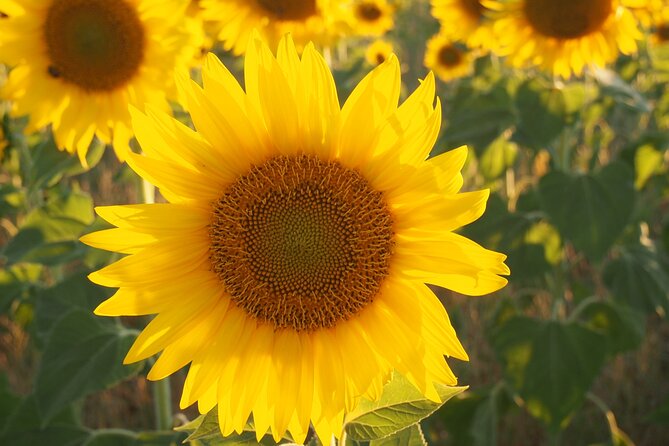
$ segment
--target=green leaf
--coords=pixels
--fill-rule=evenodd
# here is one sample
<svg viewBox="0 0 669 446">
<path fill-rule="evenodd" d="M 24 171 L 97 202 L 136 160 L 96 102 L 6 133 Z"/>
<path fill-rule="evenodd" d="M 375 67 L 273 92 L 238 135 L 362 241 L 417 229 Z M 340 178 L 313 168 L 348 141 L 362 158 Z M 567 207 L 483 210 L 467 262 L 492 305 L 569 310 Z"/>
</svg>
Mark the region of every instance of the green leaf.
<svg viewBox="0 0 669 446">
<path fill-rule="evenodd" d="M 42 268 L 40 265 L 21 263 L 12 266 L 6 269 L 0 269 L 0 313 L 4 313 L 12 301 L 21 297 L 32 287 L 36 285 L 42 273 Z"/>
<path fill-rule="evenodd" d="M 614 99 L 617 103 L 623 104 L 633 109 L 646 113 L 652 110 L 647 100 L 633 87 L 627 83 L 615 72 L 611 70 L 602 68 L 598 68 L 594 70 L 595 79 L 599 83 L 601 90 L 601 96 Z"/>
<path fill-rule="evenodd" d="M 80 446 L 89 435 L 88 429 L 77 424 L 71 407 L 67 408 L 54 416 L 49 423 L 43 423 L 38 412 L 34 396 L 28 396 L 19 402 L 12 413 L 7 419 L 4 428 L 0 433 L 0 445 L 21 446 L 52 445 L 65 446 Z"/>
<path fill-rule="evenodd" d="M 662 151 L 658 150 L 649 144 L 647 144 L 640 147 L 636 150 L 634 159 L 635 169 L 635 189 L 642 189 L 648 180 L 654 175 L 662 173 L 667 170 L 663 163 L 664 155 Z"/>
<path fill-rule="evenodd" d="M 124 329 L 110 321 L 97 318 L 87 311 L 75 309 L 66 314 L 54 327 L 49 336 L 37 375 L 35 386 L 35 395 L 40 412 L 47 421 L 65 406 L 93 391 L 105 389 L 115 383 L 136 373 L 141 365 L 125 366 L 121 363 L 135 337 L 135 333 Z"/>
<path fill-rule="evenodd" d="M 62 196 L 58 195 L 51 197 L 44 207 L 36 209 L 30 213 L 14 238 L 10 240 L 0 254 L 6 257 L 9 264 L 13 264 L 21 261 L 27 261 L 49 265 L 65 262 L 79 255 L 83 246 L 76 240 L 93 221 L 93 205 L 91 197 L 82 193 L 72 192 Z"/>
<path fill-rule="evenodd" d="M 505 368 L 505 373 L 510 384 L 524 401 L 528 411 L 554 430 L 564 427 L 572 413 L 581 406 L 592 383 L 597 376 L 605 360 L 606 342 L 603 336 L 577 323 L 564 323 L 556 321 L 545 321 L 523 317 L 513 317 L 492 332 L 491 339 L 493 345 Z"/>
<path fill-rule="evenodd" d="M 169 431 L 163 432 L 134 432 L 122 429 L 103 429 L 92 431 L 90 436 L 81 446 L 176 446 L 181 445 L 184 440 L 185 435 L 181 433 Z"/>
<path fill-rule="evenodd" d="M 200 415 L 195 419 L 184 425 L 176 428 L 177 431 L 189 433 L 185 441 L 190 442 L 195 442 L 203 446 L 252 446 L 256 445 L 271 446 L 277 445 L 270 435 L 265 435 L 258 444 L 256 437 L 255 428 L 252 421 L 248 421 L 241 434 L 233 434 L 224 438 L 221 433 L 218 421 L 218 411 L 216 407 L 206 414 Z"/>
<path fill-rule="evenodd" d="M 494 180 L 503 174 L 507 168 L 512 167 L 517 157 L 518 147 L 503 136 L 497 139 L 485 149 L 479 160 L 479 165 L 482 175 L 488 180 Z"/>
<path fill-rule="evenodd" d="M 565 98 L 562 90 L 545 84 L 537 79 L 530 79 L 522 84 L 518 89 L 516 99 L 516 107 L 518 111 L 519 120 L 514 137 L 518 142 L 531 148 L 537 150 L 544 148 L 559 136 L 566 124 L 567 115 Z"/>
<path fill-rule="evenodd" d="M 384 439 L 373 440 L 369 442 L 369 446 L 427 446 L 420 424 L 415 424 L 393 435 L 383 438 Z"/>
<path fill-rule="evenodd" d="M 467 144 L 480 151 L 489 145 L 516 122 L 512 109 L 512 100 L 504 84 L 500 82 L 488 91 L 480 91 L 470 86 L 462 88 L 458 91 L 458 95 L 448 104 L 450 108 L 445 115 L 444 140 L 438 147 L 445 149 Z"/>
<path fill-rule="evenodd" d="M 583 306 L 578 312 L 571 316 L 580 320 L 589 328 L 604 335 L 608 346 L 608 350 L 611 355 L 638 348 L 644 338 L 646 317 L 642 312 L 615 302 L 593 300 Z"/>
<path fill-rule="evenodd" d="M 616 299 L 633 308 L 648 312 L 653 312 L 662 307 L 665 312 L 669 311 L 669 260 L 661 253 L 651 247 L 647 247 L 640 245 L 634 245 L 622 249 L 619 257 L 606 264 L 603 273 L 603 281 Z"/>
<path fill-rule="evenodd" d="M 594 174 L 571 174 L 555 171 L 549 173 L 541 179 L 538 189 L 541 205 L 563 237 L 571 241 L 577 249 L 581 250 L 594 259 L 600 259 L 607 251 L 628 223 L 632 213 L 635 197 L 632 171 L 623 163 L 613 162 Z"/>
<path fill-rule="evenodd" d="M 396 373 L 384 389 L 382 395 L 377 402 L 362 399 L 356 409 L 346 415 L 344 429 L 351 440 L 358 441 L 368 441 L 377 440 L 392 435 L 417 423 L 430 415 L 451 398 L 467 389 L 464 387 L 451 387 L 435 384 L 442 403 L 436 403 L 426 399 L 407 379 Z"/>
</svg>

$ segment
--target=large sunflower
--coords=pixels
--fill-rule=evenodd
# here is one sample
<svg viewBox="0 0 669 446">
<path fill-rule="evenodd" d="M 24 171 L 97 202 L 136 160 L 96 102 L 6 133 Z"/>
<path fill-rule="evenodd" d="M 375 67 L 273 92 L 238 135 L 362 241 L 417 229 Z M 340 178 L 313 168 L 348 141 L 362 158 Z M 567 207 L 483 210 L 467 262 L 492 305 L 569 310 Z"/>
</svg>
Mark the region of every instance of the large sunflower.
<svg viewBox="0 0 669 446">
<path fill-rule="evenodd" d="M 443 33 L 439 33 L 431 38 L 427 43 L 425 52 L 424 63 L 426 67 L 434 71 L 441 80 L 445 82 L 471 74 L 473 70 L 473 60 L 472 53 L 461 45 L 452 40 Z"/>
<path fill-rule="evenodd" d="M 167 109 L 166 92 L 172 83 L 175 66 L 187 63 L 194 51 L 190 37 L 182 28 L 183 14 L 188 2 L 184 0 L 6 0 L 9 17 L 0 21 L 0 60 L 14 67 L 2 92 L 4 97 L 13 101 L 13 115 L 30 115 L 28 132 L 51 124 L 57 145 L 71 152 L 77 152 L 82 162 L 94 135 L 106 143 L 112 143 L 120 160 L 125 157 L 132 134 L 128 104 L 143 107 L 145 103 L 155 104 Z"/>
<path fill-rule="evenodd" d="M 502 2 L 495 0 L 485 0 L 486 6 L 497 11 L 494 27 L 500 46 L 497 51 L 507 56 L 507 60 L 514 66 L 538 66 L 556 75 L 567 78 L 573 73 L 577 75 L 581 74 L 586 66 L 603 66 L 615 60 L 621 52 L 629 55 L 637 50 L 636 40 L 642 37 L 635 20 L 630 11 L 622 6 L 619 0 L 510 0 Z"/>
<path fill-rule="evenodd" d="M 199 0 L 204 11 L 202 16 L 219 28 L 218 39 L 222 41 L 224 49 L 232 51 L 237 55 L 244 53 L 250 36 L 254 29 L 258 31 L 264 40 L 274 47 L 285 33 L 291 33 L 296 43 L 301 47 L 309 41 L 327 42 L 332 36 L 329 29 L 332 20 L 339 20 L 340 13 L 334 14 L 335 7 L 339 10 L 338 5 L 332 6 L 341 0 Z"/>
<path fill-rule="evenodd" d="M 163 351 L 149 373 L 149 379 L 161 379 L 190 363 L 181 401 L 182 408 L 197 402 L 203 414 L 217 405 L 222 433 L 241 432 L 251 412 L 259 438 L 270 429 L 277 440 L 288 430 L 302 444 L 311 422 L 324 442 L 341 432 L 344 413 L 355 408 L 360 397 L 377 398 L 393 368 L 406 376 L 427 398 L 439 401 L 433 383 L 457 383 L 443 355 L 468 359 L 442 306 L 426 282 L 473 296 L 493 292 L 506 285 L 504 255 L 487 250 L 452 231 L 482 215 L 489 191 L 459 193 L 466 147 L 426 160 L 438 134 L 442 116 L 431 73 L 399 108 L 400 66 L 394 55 L 363 79 L 340 110 L 334 80 L 323 58 L 308 44 L 300 58 L 290 38 L 281 40 L 276 59 L 258 36 L 251 40 L 245 59 L 245 92 L 215 56 L 210 55 L 202 69 L 203 87 L 185 78 L 180 81 L 197 133 L 152 106 L 144 113 L 133 111 L 133 124 L 144 155 L 130 154 L 126 162 L 140 175 L 157 186 L 170 203 L 96 208 L 99 215 L 118 228 L 92 233 L 81 240 L 92 246 L 130 255 L 90 275 L 93 282 L 120 290 L 96 309 L 96 314 L 108 316 L 158 314 L 137 338 L 125 361 L 135 362 Z"/>
<path fill-rule="evenodd" d="M 478 48 L 493 49 L 495 43 L 490 22 L 486 16 L 487 9 L 481 0 L 431 0 L 432 10 L 433 16 L 439 20 L 441 27 L 440 34 L 448 38 L 465 42 L 472 48 Z"/>
</svg>

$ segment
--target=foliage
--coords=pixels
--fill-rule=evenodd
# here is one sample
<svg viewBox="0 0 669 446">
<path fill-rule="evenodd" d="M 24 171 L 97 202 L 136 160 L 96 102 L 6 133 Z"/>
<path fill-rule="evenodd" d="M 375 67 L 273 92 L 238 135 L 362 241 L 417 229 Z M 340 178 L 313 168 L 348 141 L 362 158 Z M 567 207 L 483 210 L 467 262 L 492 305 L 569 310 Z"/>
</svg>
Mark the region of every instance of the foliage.
<svg viewBox="0 0 669 446">
<path fill-rule="evenodd" d="M 669 306 L 669 110 L 669 51 L 647 48 L 637 56 L 621 58 L 612 69 L 597 70 L 580 79 L 559 80 L 534 71 L 510 70 L 491 55 L 478 58 L 474 76 L 438 86 L 445 121 L 433 155 L 467 143 L 472 149 L 465 174 L 467 188 L 490 187 L 491 195 L 485 216 L 463 230 L 467 236 L 490 248 L 507 254 L 512 273 L 509 288 L 477 303 L 483 316 L 478 327 L 493 352 L 494 360 L 466 365 L 500 371 L 484 383 L 472 383 L 461 373 L 465 387 L 438 389 L 445 406 L 425 400 L 398 375 L 387 385 L 379 402 L 364 402 L 347 416 L 343 431 L 347 445 L 418 446 L 428 443 L 477 446 L 501 444 L 502 420 L 521 412 L 543 426 L 543 440 L 559 444 L 564 431 L 591 407 L 602 413 L 599 421 L 609 436 L 594 440 L 604 444 L 631 445 L 633 440 L 618 424 L 615 415 L 592 388 L 605 369 L 623 354 L 637 351 L 647 337 L 648 320 L 659 320 L 664 327 Z M 77 159 L 57 150 L 47 130 L 24 137 L 25 120 L 5 117 L 2 125 L 10 145 L 4 150 L 0 174 L 0 319 L 18 327 L 31 339 L 26 347 L 33 362 L 28 376 L 17 376 L 10 363 L 0 359 L 0 445 L 174 445 L 186 439 L 194 445 L 257 445 L 251 420 L 244 432 L 225 439 L 219 435 L 216 409 L 182 426 L 178 432 L 154 430 L 148 421 L 138 431 L 89 427 L 82 421 L 83 401 L 140 374 L 145 365 L 123 366 L 123 358 L 136 334 L 131 322 L 96 318 L 91 311 L 111 293 L 85 279 L 88 272 L 113 260 L 109 254 L 82 245 L 77 238 L 105 225 L 94 217 L 93 203 L 135 201 L 141 186 L 130 170 L 119 166 L 102 144 L 94 143 L 88 153 L 89 170 L 81 167 Z M 403 79 L 411 87 L 426 74 L 416 53 L 436 27 L 423 1 L 401 13 L 390 35 L 408 70 Z M 339 48 L 350 55 L 332 60 L 340 98 L 348 97 L 351 88 L 368 69 L 358 48 L 353 44 Z M 647 425 L 669 425 L 669 400 L 638 416 Z M 241 73 L 239 61 L 221 52 L 226 64 Z M 454 321 L 460 330 L 469 326 L 455 311 Z M 18 379 L 29 383 L 27 390 L 14 388 Z M 266 435 L 260 444 L 275 444 Z"/>
</svg>

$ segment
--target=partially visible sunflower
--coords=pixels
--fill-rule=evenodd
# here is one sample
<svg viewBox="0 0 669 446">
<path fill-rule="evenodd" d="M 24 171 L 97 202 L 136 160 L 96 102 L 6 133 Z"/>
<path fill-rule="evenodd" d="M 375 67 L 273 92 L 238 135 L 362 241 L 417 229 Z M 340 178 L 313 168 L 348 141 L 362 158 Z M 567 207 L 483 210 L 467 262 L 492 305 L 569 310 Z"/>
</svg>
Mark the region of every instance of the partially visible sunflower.
<svg viewBox="0 0 669 446">
<path fill-rule="evenodd" d="M 459 40 L 465 42 L 470 48 L 477 48 L 490 49 L 494 50 L 495 46 L 495 42 L 490 21 L 486 15 L 488 11 L 481 0 L 431 0 L 432 10 L 432 14 L 440 23 L 441 28 L 440 33 L 445 36 L 453 40 Z"/>
<path fill-rule="evenodd" d="M 451 39 L 445 34 L 440 33 L 432 37 L 428 42 L 427 41 L 424 62 L 425 66 L 434 71 L 441 80 L 446 82 L 453 79 L 463 77 L 472 73 L 473 67 L 473 57 L 471 51 L 462 44 L 456 42 Z"/>
<path fill-rule="evenodd" d="M 116 227 L 88 235 L 81 240 L 92 246 L 129 255 L 89 276 L 94 283 L 120 289 L 94 311 L 107 316 L 157 314 L 132 345 L 125 362 L 135 362 L 162 352 L 149 373 L 149 379 L 162 379 L 190 363 L 181 401 L 182 408 L 197 402 L 201 414 L 217 407 L 222 434 L 242 431 L 251 413 L 259 439 L 270 429 L 276 441 L 289 429 L 296 443 L 303 443 L 311 422 L 324 443 L 341 433 L 345 413 L 354 409 L 362 397 L 377 399 L 394 369 L 404 375 L 430 400 L 439 401 L 434 383 L 453 385 L 457 382 L 443 355 L 468 359 L 442 305 L 426 284 L 433 284 L 474 296 L 496 291 L 506 285 L 505 255 L 490 251 L 453 231 L 482 215 L 489 191 L 459 192 L 463 182 L 460 172 L 468 152 L 465 146 L 427 160 L 439 133 L 441 110 L 432 73 L 398 108 L 401 85 L 399 60 L 392 56 L 363 79 L 340 109 L 336 86 L 326 62 L 309 44 L 300 57 L 290 38 L 280 41 L 277 58 L 257 35 L 251 41 L 245 57 L 245 91 L 214 55 L 208 57 L 202 72 L 203 86 L 182 77 L 179 81 L 197 132 L 151 106 L 146 113 L 133 110 L 133 124 L 144 154 L 128 154 L 128 165 L 159 188 L 170 203 L 101 207 L 96 212 Z"/>
<path fill-rule="evenodd" d="M 186 10 L 185 19 L 184 23 L 193 39 L 193 45 L 197 50 L 191 62 L 194 65 L 201 65 L 206 56 L 213 46 L 214 40 L 209 32 L 209 28 L 205 22 L 203 15 L 203 10 L 200 4 L 200 0 L 190 0 L 189 4 Z"/>
<path fill-rule="evenodd" d="M 385 0 L 354 0 L 346 5 L 350 10 L 350 14 L 349 23 L 354 33 L 359 35 L 376 36 L 382 35 L 394 27 L 394 8 Z"/>
<path fill-rule="evenodd" d="M 29 115 L 28 131 L 33 131 L 50 124 L 58 147 L 77 154 L 84 165 L 86 152 L 94 136 L 106 143 L 112 143 L 119 160 L 125 158 L 132 134 L 128 104 L 143 108 L 146 102 L 168 109 L 166 92 L 175 92 L 172 74 L 176 67 L 187 64 L 193 55 L 192 41 L 182 25 L 187 0 L 6 0 L 6 4 L 16 9 L 6 19 L 0 20 L 0 60 L 13 67 L 1 95 L 13 102 L 12 115 Z"/>
<path fill-rule="evenodd" d="M 8 146 L 8 142 L 5 138 L 4 131 L 1 125 L 0 127 L 0 160 L 1 162 L 4 158 L 4 149 Z"/>
<path fill-rule="evenodd" d="M 246 49 L 248 41 L 255 28 L 270 45 L 275 46 L 283 35 L 290 33 L 300 49 L 309 41 L 327 43 L 332 39 L 334 34 L 330 29 L 332 22 L 340 20 L 339 4 L 342 0 L 200 0 L 200 4 L 203 9 L 203 18 L 212 23 L 219 29 L 218 38 L 223 43 L 223 48 L 237 55 L 243 54 Z"/>
<path fill-rule="evenodd" d="M 669 6 L 666 0 L 622 0 L 624 6 L 628 8 L 637 19 L 642 24 L 644 28 L 650 28 L 652 24 L 659 20 L 663 13 L 663 11 L 669 10 Z"/>
<path fill-rule="evenodd" d="M 669 44 L 669 6 L 663 10 L 661 14 L 656 15 L 653 21 L 653 25 L 652 32 L 650 39 L 651 43 L 655 45 L 662 45 Z"/>
<path fill-rule="evenodd" d="M 505 56 L 514 67 L 537 66 L 558 76 L 569 78 L 572 74 L 580 75 L 586 66 L 603 66 L 615 60 L 620 53 L 629 54 L 636 52 L 637 48 L 636 40 L 642 38 L 635 19 L 628 9 L 624 8 L 619 0 L 509 0 L 505 1 L 491 0 L 484 0 L 486 6 L 496 11 L 494 30 L 500 46 L 496 51 Z"/>
<path fill-rule="evenodd" d="M 365 58 L 368 63 L 373 66 L 379 65 L 386 61 L 390 56 L 393 52 L 393 47 L 392 43 L 386 40 L 381 39 L 377 39 L 368 46 L 365 53 Z"/>
</svg>

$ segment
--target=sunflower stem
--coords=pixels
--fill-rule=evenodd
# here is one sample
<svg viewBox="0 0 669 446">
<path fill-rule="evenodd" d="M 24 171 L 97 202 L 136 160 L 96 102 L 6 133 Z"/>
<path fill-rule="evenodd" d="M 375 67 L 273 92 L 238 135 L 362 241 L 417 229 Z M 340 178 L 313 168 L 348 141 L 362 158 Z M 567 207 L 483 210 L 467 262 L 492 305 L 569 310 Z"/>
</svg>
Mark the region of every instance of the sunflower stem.
<svg viewBox="0 0 669 446">
<path fill-rule="evenodd" d="M 157 381 L 153 384 L 153 398 L 156 423 L 156 428 L 158 431 L 167 430 L 171 430 L 173 426 L 171 400 L 171 394 L 170 381 L 169 377 L 164 378 L 164 379 Z"/>
</svg>

